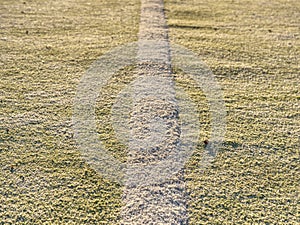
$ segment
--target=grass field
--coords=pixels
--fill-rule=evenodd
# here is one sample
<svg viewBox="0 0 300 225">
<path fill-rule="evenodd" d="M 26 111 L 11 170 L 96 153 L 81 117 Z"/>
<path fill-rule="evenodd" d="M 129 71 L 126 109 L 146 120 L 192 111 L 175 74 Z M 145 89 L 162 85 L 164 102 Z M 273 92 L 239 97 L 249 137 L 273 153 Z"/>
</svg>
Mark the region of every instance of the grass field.
<svg viewBox="0 0 300 225">
<path fill-rule="evenodd" d="M 224 147 L 217 157 L 213 166 L 202 174 L 197 173 L 197 160 L 191 160 L 188 167 L 190 172 L 187 176 L 192 194 L 190 204 L 191 224 L 289 224 L 299 224 L 299 137 L 300 133 L 299 100 L 300 91 L 299 60 L 300 47 L 299 10 L 300 4 L 296 1 L 188 1 L 167 1 L 167 7 L 170 29 L 170 36 L 173 42 L 183 45 L 197 53 L 212 70 L 223 87 L 227 109 L 227 133 Z"/>
<path fill-rule="evenodd" d="M 82 75 L 97 58 L 114 47 L 137 40 L 140 4 L 138 0 L 109 1 L 77 0 L 55 1 L 43 0 L 0 0 L 0 152 L 0 224 L 118 224 L 122 190 L 121 186 L 103 178 L 89 167 L 82 159 L 73 137 L 72 122 L 72 108 L 77 86 Z M 299 56 L 300 52 L 300 2 L 296 0 L 253 1 L 239 0 L 222 1 L 214 0 L 166 0 L 166 6 L 171 42 L 182 45 L 193 51 L 211 68 L 223 90 L 227 111 L 227 131 L 224 145 L 210 168 L 202 172 L 199 165 L 203 148 L 201 143 L 186 167 L 186 178 L 190 194 L 189 206 L 190 224 L 300 224 L 299 176 L 300 96 Z M 103 91 L 103 98 L 98 100 L 99 137 L 115 157 L 124 158 L 127 149 L 114 137 L 109 114 L 115 97 L 124 86 L 134 78 L 131 72 L 133 68 L 129 67 L 114 76 Z M 188 76 L 175 68 L 176 84 L 186 89 L 190 97 L 197 103 L 202 125 L 200 141 L 209 138 L 209 118 L 207 114 L 208 106 L 202 92 Z"/>
</svg>

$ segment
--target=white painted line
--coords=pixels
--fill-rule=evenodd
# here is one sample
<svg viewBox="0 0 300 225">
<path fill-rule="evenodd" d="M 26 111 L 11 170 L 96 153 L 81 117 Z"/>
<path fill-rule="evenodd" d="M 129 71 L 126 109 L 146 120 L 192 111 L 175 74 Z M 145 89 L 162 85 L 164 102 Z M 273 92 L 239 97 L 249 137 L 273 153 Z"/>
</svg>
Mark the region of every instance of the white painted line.
<svg viewBox="0 0 300 225">
<path fill-rule="evenodd" d="M 141 20 L 140 25 L 137 57 L 138 65 L 137 73 L 138 77 L 132 85 L 133 110 L 131 120 L 131 139 L 129 142 L 129 150 L 128 161 L 131 169 L 126 170 L 126 182 L 124 190 L 124 206 L 121 212 L 121 224 L 187 224 L 188 219 L 187 215 L 185 193 L 185 186 L 182 171 L 179 171 L 175 176 L 170 172 L 168 179 L 157 180 L 161 175 L 156 169 L 161 169 L 158 163 L 167 158 L 170 154 L 174 154 L 180 147 L 180 138 L 181 132 L 178 119 L 179 113 L 173 79 L 171 75 L 171 66 L 170 49 L 168 37 L 168 30 L 164 12 L 164 7 L 163 0 L 142 0 L 141 9 Z M 155 164 L 155 168 L 150 171 L 144 170 L 143 173 L 138 173 L 138 168 L 141 167 L 147 168 L 148 164 Z M 152 171 L 156 176 L 151 176 Z M 170 163 L 176 163 L 176 160 Z"/>
</svg>

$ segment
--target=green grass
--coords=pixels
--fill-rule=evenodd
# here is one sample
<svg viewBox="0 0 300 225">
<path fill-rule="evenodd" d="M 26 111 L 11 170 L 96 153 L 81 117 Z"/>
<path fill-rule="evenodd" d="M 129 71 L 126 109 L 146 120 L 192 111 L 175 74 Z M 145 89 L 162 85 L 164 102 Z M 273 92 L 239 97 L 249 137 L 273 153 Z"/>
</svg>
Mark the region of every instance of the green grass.
<svg viewBox="0 0 300 225">
<path fill-rule="evenodd" d="M 212 167 L 203 172 L 198 171 L 201 154 L 193 157 L 187 166 L 187 178 L 191 195 L 189 212 L 191 216 L 191 224 L 294 224 L 299 223 L 299 165 L 299 130 L 300 126 L 299 103 L 299 63 L 300 43 L 299 14 L 300 4 L 296 1 L 188 1 L 168 0 L 166 5 L 172 43 L 180 44 L 192 50 L 211 68 L 224 92 L 224 98 L 227 108 L 227 131 L 224 146 L 219 153 Z"/>
<path fill-rule="evenodd" d="M 66 1 L 30 0 L 26 1 L 0 0 L 0 63 L 1 67 L 0 98 L 0 224 L 117 224 L 121 202 L 122 187 L 103 178 L 95 172 L 82 160 L 74 140 L 71 120 L 73 103 L 78 82 L 86 69 L 100 56 L 116 46 L 137 40 L 140 1 L 94 1 L 90 0 Z M 299 224 L 299 151 L 299 105 L 300 101 L 299 84 L 300 23 L 299 18 L 300 4 L 297 0 L 285 1 L 220 1 L 166 0 L 166 6 L 171 42 L 183 45 L 197 54 L 213 71 L 223 89 L 227 112 L 227 131 L 224 145 L 212 166 L 203 172 L 199 170 L 203 147 L 201 143 L 186 167 L 186 177 L 190 193 L 189 210 L 191 224 Z M 116 157 L 123 159 L 127 149 L 115 138 L 109 118 L 110 109 L 119 91 L 134 78 L 131 72 L 134 68 L 125 68 L 121 73 L 114 76 L 102 91 L 103 96 L 98 102 L 99 134 L 105 145 Z M 208 138 L 210 133 L 208 107 L 203 94 L 188 76 L 176 69 L 176 84 L 182 87 L 197 104 L 202 126 L 200 140 Z"/>
<path fill-rule="evenodd" d="M 72 137 L 73 133 L 71 121 L 73 102 L 78 82 L 85 71 L 99 56 L 107 52 L 114 47 L 137 39 L 139 12 L 139 1 L 57 1 L 39 0 L 21 1 L 1 0 L 1 15 L 0 44 L 1 48 L 0 113 L 0 224 L 108 224 L 115 224 L 119 215 L 121 190 L 120 186 L 102 178 L 83 161 Z"/>
</svg>

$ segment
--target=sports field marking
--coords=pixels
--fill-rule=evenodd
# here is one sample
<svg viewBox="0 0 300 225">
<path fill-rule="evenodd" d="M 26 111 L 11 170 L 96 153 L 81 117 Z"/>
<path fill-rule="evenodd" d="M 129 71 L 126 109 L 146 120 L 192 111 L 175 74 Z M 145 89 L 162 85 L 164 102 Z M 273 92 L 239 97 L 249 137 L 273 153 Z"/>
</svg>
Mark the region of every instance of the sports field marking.
<svg viewBox="0 0 300 225">
<path fill-rule="evenodd" d="M 126 171 L 126 182 L 124 190 L 124 206 L 121 213 L 121 224 L 187 224 L 188 219 L 187 216 L 185 193 L 185 187 L 181 170 L 174 177 L 170 172 L 169 176 L 173 179 L 164 179 L 156 169 L 161 161 L 165 161 L 168 155 L 174 153 L 179 148 L 180 138 L 180 127 L 178 119 L 179 111 L 175 92 L 174 83 L 171 73 L 171 62 L 170 49 L 168 37 L 168 30 L 164 13 L 164 5 L 163 0 L 142 0 L 137 57 L 138 67 L 137 69 L 138 77 L 132 85 L 131 95 L 133 100 L 132 106 L 131 129 L 131 138 L 129 142 L 129 148 L 128 161 L 131 165 L 131 169 Z M 146 167 L 150 164 L 157 164 L 155 168 L 151 168 L 152 171 L 140 171 L 134 167 Z"/>
<path fill-rule="evenodd" d="M 79 83 L 75 100 L 73 117 L 74 129 L 74 136 L 79 146 L 82 156 L 94 170 L 109 179 L 124 185 L 123 201 L 124 205 L 121 211 L 121 224 L 188 224 L 188 219 L 185 194 L 185 183 L 183 177 L 183 169 L 186 162 L 196 148 L 200 128 L 195 105 L 184 91 L 176 86 L 172 76 L 171 65 L 179 68 L 193 79 L 206 95 L 210 108 L 212 132 L 210 140 L 202 159 L 201 168 L 205 169 L 210 164 L 222 142 L 225 131 L 225 109 L 220 88 L 209 68 L 198 59 L 196 55 L 184 48 L 176 45 L 171 47 L 168 38 L 168 30 L 164 13 L 164 6 L 163 1 L 155 0 L 143 0 L 141 8 L 141 22 L 138 42 L 121 46 L 100 57 L 87 71 Z M 127 146 L 129 150 L 126 163 L 122 163 L 108 152 L 98 138 L 96 123 L 95 105 L 101 89 L 108 83 L 110 78 L 121 69 L 136 64 L 136 79 L 120 92 L 111 111 L 112 122 L 117 138 Z"/>
</svg>

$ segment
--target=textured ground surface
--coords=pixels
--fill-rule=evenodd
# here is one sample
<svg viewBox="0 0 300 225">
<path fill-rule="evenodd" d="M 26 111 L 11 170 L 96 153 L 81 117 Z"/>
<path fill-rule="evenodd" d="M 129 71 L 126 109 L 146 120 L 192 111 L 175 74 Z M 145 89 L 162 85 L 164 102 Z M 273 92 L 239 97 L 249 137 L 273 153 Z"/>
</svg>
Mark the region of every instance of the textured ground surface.
<svg viewBox="0 0 300 225">
<path fill-rule="evenodd" d="M 241 224 L 250 223 L 273 224 L 295 224 L 299 223 L 299 180 L 299 93 L 299 55 L 300 51 L 299 8 L 299 1 L 188 1 L 175 1 L 169 0 L 166 6 L 168 13 L 171 39 L 175 42 L 183 45 L 193 50 L 207 63 L 219 80 L 223 88 L 228 112 L 227 121 L 228 128 L 224 147 L 217 157 L 213 166 L 202 174 L 197 173 L 197 156 L 190 160 L 189 168 L 191 172 L 187 176 L 191 193 L 190 210 L 191 224 L 206 224 L 218 223 Z"/>
<path fill-rule="evenodd" d="M 137 40 L 140 8 L 140 1 L 92 1 L 74 0 L 62 1 L 34 0 L 23 1 L 0 0 L 0 145 L 0 224 L 118 224 L 121 206 L 122 187 L 102 178 L 89 167 L 81 158 L 72 137 L 71 121 L 73 100 L 79 79 L 92 62 L 115 46 Z M 299 111 L 300 97 L 299 88 L 300 4 L 297 0 L 283 1 L 235 1 L 167 0 L 166 6 L 171 42 L 180 44 L 194 51 L 212 69 L 224 91 L 224 99 L 228 110 L 227 123 L 228 129 L 224 146 L 212 166 L 203 173 L 198 171 L 203 145 L 201 144 L 187 165 L 185 177 L 190 193 L 189 208 L 190 224 L 299 224 L 299 134 L 300 120 Z M 127 150 L 114 136 L 109 116 L 114 99 L 127 83 L 133 80 L 133 68 L 128 67 L 115 76 L 103 90 L 98 106 L 99 131 L 106 147 L 117 157 L 124 160 Z M 205 96 L 190 78 L 175 68 L 177 85 L 182 87 L 198 105 L 202 127 L 200 140 L 206 140 L 210 133 Z"/>
<path fill-rule="evenodd" d="M 98 175 L 83 161 L 72 138 L 73 132 L 71 125 L 72 109 L 77 85 L 84 72 L 100 55 L 121 44 L 137 40 L 138 22 L 140 7 L 138 1 L 56 1 L 40 0 L 22 1 L 0 0 L 0 6 L 0 31 L 1 67 L 0 96 L 1 100 L 0 121 L 0 223 L 9 224 L 27 223 L 32 224 L 116 224 L 121 202 L 121 189 L 115 184 L 104 180 Z"/>
</svg>

